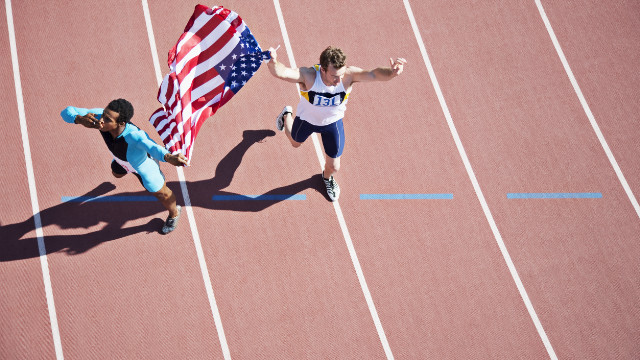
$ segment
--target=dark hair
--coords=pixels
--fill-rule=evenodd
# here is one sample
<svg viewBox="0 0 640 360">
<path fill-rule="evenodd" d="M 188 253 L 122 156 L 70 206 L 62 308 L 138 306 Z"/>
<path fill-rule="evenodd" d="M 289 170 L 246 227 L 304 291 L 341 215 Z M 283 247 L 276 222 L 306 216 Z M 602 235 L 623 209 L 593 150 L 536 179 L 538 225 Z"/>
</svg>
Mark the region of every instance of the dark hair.
<svg viewBox="0 0 640 360">
<path fill-rule="evenodd" d="M 326 71 L 329 65 L 333 65 L 337 70 L 345 66 L 346 56 L 341 49 L 331 46 L 329 46 L 321 53 L 320 58 L 320 64 L 322 68 Z"/>
<path fill-rule="evenodd" d="M 120 122 L 128 123 L 134 114 L 134 109 L 131 103 L 124 99 L 117 99 L 112 101 L 108 104 L 107 108 L 119 114 L 117 121 Z"/>
</svg>

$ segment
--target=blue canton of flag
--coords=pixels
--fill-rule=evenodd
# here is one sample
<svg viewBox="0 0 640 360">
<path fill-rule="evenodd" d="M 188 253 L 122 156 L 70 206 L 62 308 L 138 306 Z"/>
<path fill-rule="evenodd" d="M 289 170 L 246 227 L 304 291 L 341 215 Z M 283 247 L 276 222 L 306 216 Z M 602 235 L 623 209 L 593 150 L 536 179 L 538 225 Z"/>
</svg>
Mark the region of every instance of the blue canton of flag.
<svg viewBox="0 0 640 360">
<path fill-rule="evenodd" d="M 271 58 L 268 51 L 262 51 L 255 38 L 247 26 L 241 34 L 241 38 L 237 45 L 225 59 L 215 66 L 216 70 L 225 81 L 225 95 L 229 89 L 235 94 L 239 91 L 256 72 L 260 66 L 263 60 L 268 60 Z"/>
</svg>

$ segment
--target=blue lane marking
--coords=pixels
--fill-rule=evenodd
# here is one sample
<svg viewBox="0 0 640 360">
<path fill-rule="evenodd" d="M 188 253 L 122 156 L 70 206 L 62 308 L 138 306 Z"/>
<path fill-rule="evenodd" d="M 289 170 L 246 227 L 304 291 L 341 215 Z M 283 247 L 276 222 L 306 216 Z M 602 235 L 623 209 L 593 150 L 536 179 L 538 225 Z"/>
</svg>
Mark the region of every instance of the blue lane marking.
<svg viewBox="0 0 640 360">
<path fill-rule="evenodd" d="M 158 201 L 154 196 L 101 196 L 97 197 L 85 196 L 62 196 L 61 198 L 62 202 L 119 202 L 139 202 Z"/>
<path fill-rule="evenodd" d="M 507 196 L 508 199 L 554 199 L 577 198 L 602 198 L 602 193 L 508 193 Z"/>
<path fill-rule="evenodd" d="M 449 193 L 443 193 L 441 194 L 361 194 L 360 197 L 361 200 L 403 200 L 437 199 L 453 199 L 453 194 Z"/>
<path fill-rule="evenodd" d="M 261 195 L 214 195 L 211 200 L 218 201 L 270 201 L 293 200 L 306 200 L 306 195 L 302 194 L 290 194 L 286 195 L 266 194 Z"/>
</svg>

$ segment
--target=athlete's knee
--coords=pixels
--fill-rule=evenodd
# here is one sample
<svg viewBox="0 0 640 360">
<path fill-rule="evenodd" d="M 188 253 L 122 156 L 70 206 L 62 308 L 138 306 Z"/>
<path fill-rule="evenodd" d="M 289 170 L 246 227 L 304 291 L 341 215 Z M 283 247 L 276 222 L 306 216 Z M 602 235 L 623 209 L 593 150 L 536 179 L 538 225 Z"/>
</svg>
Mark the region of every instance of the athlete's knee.
<svg viewBox="0 0 640 360">
<path fill-rule="evenodd" d="M 112 172 L 113 176 L 116 178 L 121 178 L 125 176 L 127 174 L 121 174 L 114 172 Z"/>
<path fill-rule="evenodd" d="M 340 162 L 338 161 L 327 161 L 325 167 L 329 172 L 334 173 L 338 172 L 340 169 Z"/>
<path fill-rule="evenodd" d="M 163 201 L 170 199 L 173 194 L 171 190 L 165 185 L 158 191 L 153 193 L 153 194 L 158 200 Z"/>
<path fill-rule="evenodd" d="M 293 147 L 296 148 L 300 147 L 302 144 L 302 142 L 299 142 L 295 141 L 291 135 L 287 134 L 288 135 L 287 137 Z"/>
</svg>

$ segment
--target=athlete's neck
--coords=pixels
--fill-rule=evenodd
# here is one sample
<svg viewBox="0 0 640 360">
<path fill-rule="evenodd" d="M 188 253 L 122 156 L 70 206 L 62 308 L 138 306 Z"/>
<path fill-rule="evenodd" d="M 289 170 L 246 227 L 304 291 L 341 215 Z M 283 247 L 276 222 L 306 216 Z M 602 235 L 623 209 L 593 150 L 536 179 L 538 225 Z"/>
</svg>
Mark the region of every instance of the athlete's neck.
<svg viewBox="0 0 640 360">
<path fill-rule="evenodd" d="M 109 131 L 113 138 L 114 139 L 115 139 L 122 134 L 122 133 L 126 127 L 126 123 L 121 126 L 119 125 L 116 129 L 112 130 Z"/>
</svg>

